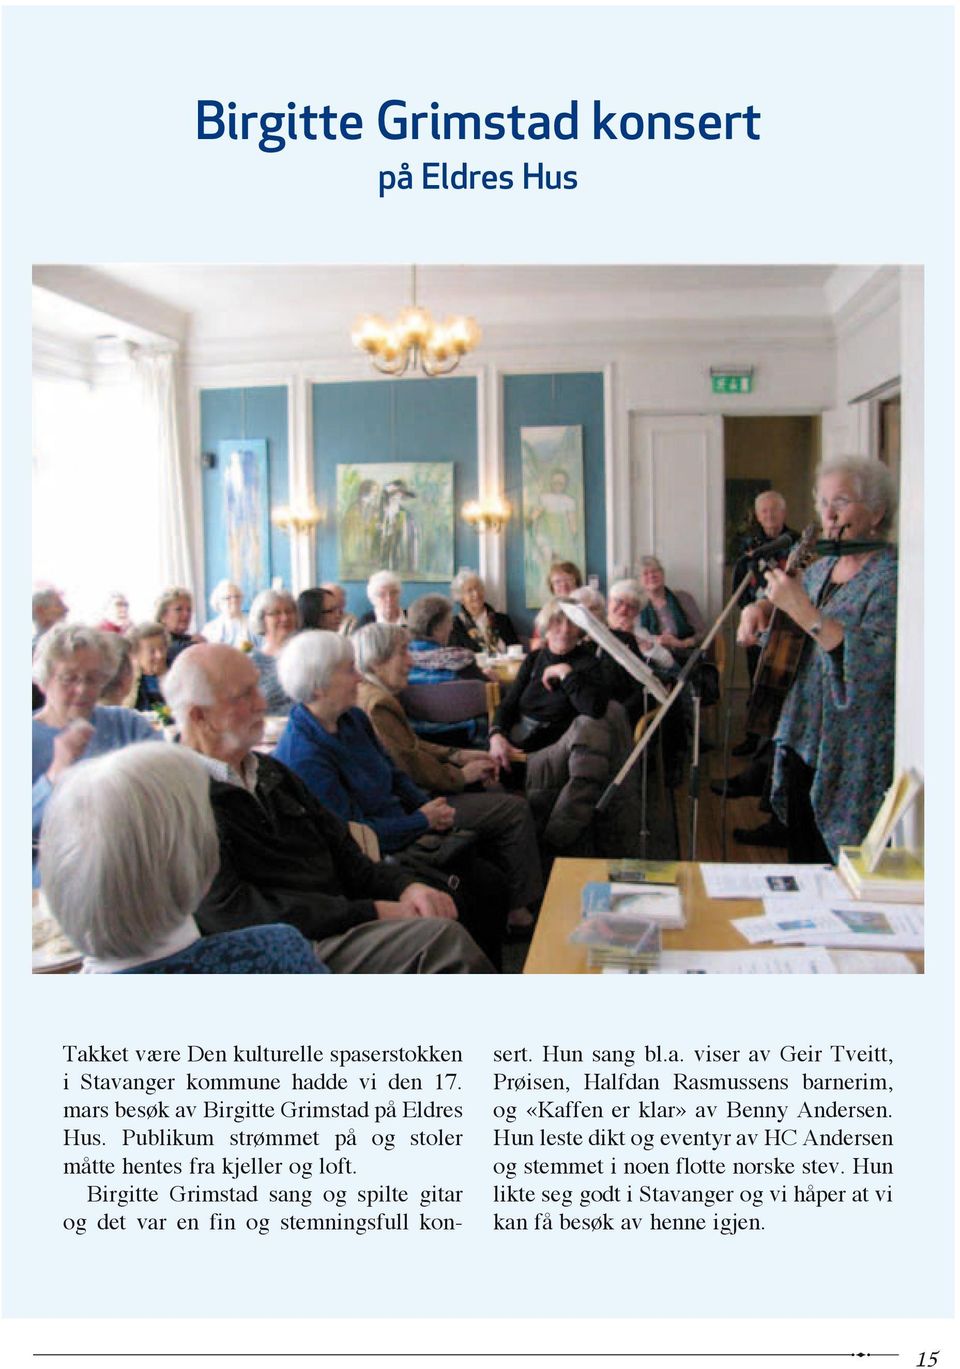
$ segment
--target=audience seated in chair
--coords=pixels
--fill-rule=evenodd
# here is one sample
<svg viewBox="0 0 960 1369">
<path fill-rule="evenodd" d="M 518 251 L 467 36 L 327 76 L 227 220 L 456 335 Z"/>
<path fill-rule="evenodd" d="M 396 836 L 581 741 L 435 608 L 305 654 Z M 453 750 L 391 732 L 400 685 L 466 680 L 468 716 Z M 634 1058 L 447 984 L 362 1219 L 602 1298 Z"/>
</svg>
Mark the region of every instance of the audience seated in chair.
<svg viewBox="0 0 960 1369">
<path fill-rule="evenodd" d="M 453 603 L 442 595 L 429 594 L 420 597 L 411 604 L 407 614 L 412 662 L 409 677 L 410 687 L 445 685 L 470 681 L 485 682 L 488 678 L 476 663 L 475 653 L 468 648 L 449 645 L 453 623 Z M 442 721 L 434 715 L 426 720 L 411 712 L 412 724 L 420 734 L 442 743 L 469 746 L 486 740 L 487 730 L 485 703 L 478 694 L 478 709 L 473 718 L 463 718 L 455 724 L 449 719 Z"/>
<path fill-rule="evenodd" d="M 97 625 L 98 631 L 119 635 L 126 633 L 131 625 L 129 605 L 128 599 L 122 592 L 114 590 L 109 593 L 106 599 L 104 607 L 104 617 Z"/>
<path fill-rule="evenodd" d="M 204 934 L 270 923 L 287 922 L 313 941 L 320 959 L 335 973 L 491 973 L 492 966 L 456 919 L 456 908 L 450 896 L 427 885 L 399 865 L 370 862 L 353 841 L 345 824 L 315 798 L 306 785 L 283 764 L 254 750 L 262 738 L 266 705 L 251 658 L 229 647 L 204 645 L 181 655 L 164 681 L 165 694 L 181 730 L 182 743 L 200 755 L 210 776 L 210 793 L 220 841 L 220 867 L 195 916 Z"/>
<path fill-rule="evenodd" d="M 66 618 L 69 610 L 60 591 L 53 588 L 43 588 L 34 592 L 32 598 L 32 615 L 34 631 L 32 646 L 34 653 L 42 636 L 54 626 Z"/>
<path fill-rule="evenodd" d="M 475 653 L 503 654 L 509 646 L 519 644 L 520 640 L 509 617 L 504 613 L 499 613 L 487 602 L 484 582 L 476 572 L 466 568 L 460 570 L 451 585 L 451 595 L 458 601 L 449 639 L 451 645 L 467 649 Z"/>
<path fill-rule="evenodd" d="M 292 703 L 284 692 L 277 674 L 277 663 L 284 644 L 296 633 L 298 626 L 297 605 L 291 593 L 285 590 L 267 589 L 256 596 L 250 610 L 250 627 L 258 643 L 249 657 L 257 670 L 268 713 L 272 715 L 287 715 Z"/>
<path fill-rule="evenodd" d="M 156 601 L 154 612 L 154 620 L 158 622 L 165 628 L 168 635 L 167 660 L 168 665 L 172 664 L 179 654 L 191 645 L 202 642 L 204 638 L 198 634 L 192 634 L 189 630 L 193 612 L 193 598 L 189 589 L 182 586 L 171 586 L 163 591 Z"/>
<path fill-rule="evenodd" d="M 143 712 L 166 706 L 160 683 L 168 668 L 168 632 L 159 622 L 148 621 L 139 624 L 129 630 L 127 637 L 132 652 L 133 676 L 128 693 L 123 702 L 127 706 Z"/>
<path fill-rule="evenodd" d="M 202 938 L 193 915 L 213 881 L 220 862 L 219 842 L 209 796 L 209 777 L 198 757 L 180 747 L 129 747 L 74 768 L 62 778 L 46 809 L 40 841 L 40 874 L 46 901 L 64 933 L 84 955 L 83 971 L 90 973 L 242 974 L 325 974 L 308 941 L 295 928 L 279 924 L 249 927 Z"/>
<path fill-rule="evenodd" d="M 42 816 L 58 780 L 76 763 L 137 742 L 159 740 L 159 735 L 147 720 L 128 708 L 98 706 L 99 695 L 114 671 L 117 658 L 108 636 L 86 626 L 62 624 L 45 633 L 33 667 L 46 696 L 43 707 L 34 714 L 32 726 L 33 836 L 35 848 Z"/>
<path fill-rule="evenodd" d="M 241 586 L 225 578 L 217 584 L 210 596 L 210 605 L 215 615 L 202 629 L 202 637 L 211 643 L 230 645 L 242 650 L 250 650 L 253 646 L 248 618 L 243 609 L 243 594 Z"/>
<path fill-rule="evenodd" d="M 444 796 L 456 815 L 458 825 L 477 832 L 485 839 L 484 854 L 499 867 L 507 880 L 511 909 L 507 924 L 515 930 L 528 925 L 527 906 L 538 901 L 543 890 L 538 862 L 531 857 L 536 848 L 536 835 L 529 806 L 523 797 L 506 793 L 498 785 L 495 791 L 480 788 L 496 779 L 499 767 L 489 751 L 442 746 L 418 735 L 412 728 L 399 698 L 406 684 L 411 661 L 405 629 L 377 624 L 360 629 L 352 640 L 361 677 L 357 700 L 393 761 L 418 787 L 430 794 Z"/>
<path fill-rule="evenodd" d="M 548 854 L 591 854 L 595 845 L 594 818 L 597 803 L 629 744 L 629 727 L 620 705 L 611 705 L 602 667 L 580 631 L 564 613 L 558 600 L 552 599 L 540 610 L 535 625 L 545 644 L 527 657 L 495 716 L 489 748 L 508 774 L 516 764 L 515 747 L 525 753 L 523 787 Z"/>
<path fill-rule="evenodd" d="M 397 574 L 389 570 L 381 570 L 372 574 L 367 584 L 367 596 L 373 607 L 359 619 L 357 626 L 364 626 L 372 622 L 380 622 L 402 624 L 406 624 L 406 617 L 401 605 L 402 581 Z"/>
<path fill-rule="evenodd" d="M 351 641 L 331 632 L 304 632 L 286 646 L 278 667 L 284 690 L 296 701 L 274 756 L 296 772 L 319 801 L 345 821 L 364 822 L 375 831 L 382 851 L 417 870 L 427 859 L 425 844 L 432 852 L 457 823 L 458 815 L 445 798 L 432 798 L 397 768 L 378 741 L 366 715 L 356 705 L 359 680 Z M 445 839 L 450 861 L 443 860 L 443 872 L 458 877 L 461 885 L 455 894 L 462 920 L 482 948 L 496 960 L 509 904 L 502 879 L 472 849 L 455 856 L 453 839 Z M 517 850 L 512 867 L 516 887 L 522 882 L 522 854 Z"/>
</svg>

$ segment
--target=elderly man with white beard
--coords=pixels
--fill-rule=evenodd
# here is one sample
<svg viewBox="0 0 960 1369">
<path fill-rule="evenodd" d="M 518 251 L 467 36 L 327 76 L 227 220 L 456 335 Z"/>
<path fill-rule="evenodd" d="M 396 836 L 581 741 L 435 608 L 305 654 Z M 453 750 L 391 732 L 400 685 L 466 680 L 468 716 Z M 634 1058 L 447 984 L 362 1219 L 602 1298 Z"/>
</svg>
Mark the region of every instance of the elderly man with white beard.
<svg viewBox="0 0 960 1369">
<path fill-rule="evenodd" d="M 198 645 L 181 654 L 164 680 L 164 694 L 181 729 L 182 741 L 200 756 L 211 776 L 211 799 L 219 833 L 221 860 L 218 875 L 194 916 L 204 934 L 275 922 L 289 922 L 314 943 L 317 956 L 335 973 L 492 973 L 493 967 L 456 919 L 456 907 L 448 895 L 421 883 L 398 865 L 372 862 L 365 857 L 340 819 L 323 807 L 296 776 L 279 762 L 254 750 L 262 737 L 266 707 L 255 666 L 239 651 L 223 645 Z"/>
</svg>

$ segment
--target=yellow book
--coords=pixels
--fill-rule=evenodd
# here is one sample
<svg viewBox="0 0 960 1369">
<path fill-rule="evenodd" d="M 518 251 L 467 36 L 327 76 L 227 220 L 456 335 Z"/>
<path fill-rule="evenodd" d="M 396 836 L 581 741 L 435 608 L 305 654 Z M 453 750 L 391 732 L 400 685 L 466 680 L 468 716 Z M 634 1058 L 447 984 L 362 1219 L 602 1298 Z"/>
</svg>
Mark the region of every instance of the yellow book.
<svg viewBox="0 0 960 1369">
<path fill-rule="evenodd" d="M 922 782 L 916 771 L 909 769 L 897 772 L 893 783 L 887 791 L 875 818 L 860 848 L 867 872 L 871 873 L 877 870 L 896 826 L 903 818 L 916 799 L 922 788 Z"/>
<path fill-rule="evenodd" d="M 840 848 L 838 871 L 856 896 L 878 901 L 914 903 L 922 903 L 924 896 L 924 865 L 917 853 L 907 848 L 890 848 L 882 851 L 875 867 L 871 869 L 864 855 L 864 847 L 849 846 Z"/>
<path fill-rule="evenodd" d="M 675 861 L 646 860 L 631 858 L 620 858 L 608 860 L 608 876 L 611 881 L 634 884 L 677 885 L 680 863 Z"/>
</svg>

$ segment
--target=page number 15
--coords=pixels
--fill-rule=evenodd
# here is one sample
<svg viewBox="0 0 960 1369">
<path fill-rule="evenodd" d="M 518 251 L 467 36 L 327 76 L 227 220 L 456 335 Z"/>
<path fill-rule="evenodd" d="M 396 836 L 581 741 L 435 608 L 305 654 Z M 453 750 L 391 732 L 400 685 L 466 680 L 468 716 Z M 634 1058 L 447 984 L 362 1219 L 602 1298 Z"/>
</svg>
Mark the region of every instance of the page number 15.
<svg viewBox="0 0 960 1369">
<path fill-rule="evenodd" d="M 917 1369 L 933 1369 L 938 1364 L 939 1350 L 921 1351 L 917 1363 Z"/>
</svg>

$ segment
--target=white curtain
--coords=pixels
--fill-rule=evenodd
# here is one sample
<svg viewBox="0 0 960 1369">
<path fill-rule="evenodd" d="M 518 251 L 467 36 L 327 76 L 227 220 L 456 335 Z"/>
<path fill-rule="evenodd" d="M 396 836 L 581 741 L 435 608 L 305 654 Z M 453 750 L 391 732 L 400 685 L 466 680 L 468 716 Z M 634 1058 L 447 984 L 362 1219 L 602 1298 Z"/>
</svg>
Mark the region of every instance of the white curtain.
<svg viewBox="0 0 960 1369">
<path fill-rule="evenodd" d="M 177 398 L 177 358 L 172 352 L 149 351 L 145 349 L 138 352 L 135 360 L 136 374 L 142 398 L 148 441 L 154 444 L 159 486 L 158 519 L 161 580 L 164 584 L 184 585 L 190 588 L 198 605 L 203 586 L 203 572 L 198 547 L 203 541 L 197 537 L 197 506 L 191 471 L 180 435 Z"/>
</svg>

